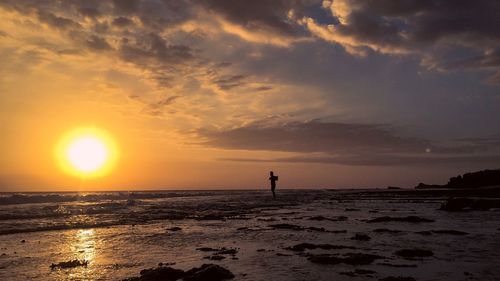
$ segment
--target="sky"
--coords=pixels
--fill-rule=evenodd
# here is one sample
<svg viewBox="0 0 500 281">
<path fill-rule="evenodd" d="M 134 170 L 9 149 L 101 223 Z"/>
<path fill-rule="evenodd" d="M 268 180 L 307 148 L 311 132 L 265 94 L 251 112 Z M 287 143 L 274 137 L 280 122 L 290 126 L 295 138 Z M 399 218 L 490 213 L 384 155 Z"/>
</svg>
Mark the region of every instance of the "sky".
<svg viewBox="0 0 500 281">
<path fill-rule="evenodd" d="M 389 0 L 251 0 L 210 0 L 202 1 L 180 0 L 69 0 L 65 1 L 1 0 L 0 6 L 0 191 L 262 188 L 268 188 L 268 174 L 271 169 L 279 176 L 278 188 L 363 188 L 393 186 L 412 187 L 420 182 L 445 184 L 449 177 L 469 171 L 500 167 L 500 2 L 493 0 L 462 1 L 418 0 L 393 1 Z M 64 172 L 54 159 L 54 148 L 66 132 L 84 126 L 93 126 L 107 131 L 119 146 L 120 157 L 112 171 L 105 176 L 90 179 L 73 176 Z"/>
</svg>

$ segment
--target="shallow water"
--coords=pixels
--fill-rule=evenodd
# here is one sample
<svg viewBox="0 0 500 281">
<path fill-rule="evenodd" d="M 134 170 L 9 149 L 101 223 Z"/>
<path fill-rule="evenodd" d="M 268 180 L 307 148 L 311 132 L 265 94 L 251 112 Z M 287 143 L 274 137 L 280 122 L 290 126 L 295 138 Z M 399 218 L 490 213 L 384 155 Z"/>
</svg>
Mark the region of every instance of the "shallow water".
<svg viewBox="0 0 500 281">
<path fill-rule="evenodd" d="M 410 276 L 418 280 L 500 280 L 500 211 L 493 210 L 451 213 L 437 210 L 443 198 L 427 197 L 403 194 L 321 190 L 317 191 L 286 190 L 280 192 L 277 200 L 272 200 L 266 191 L 167 192 L 74 194 L 70 193 L 48 194 L 27 194 L 15 197 L 3 193 L 0 205 L 0 280 L 115 280 L 138 275 L 140 270 L 155 266 L 160 262 L 175 262 L 174 268 L 188 269 L 206 263 L 220 264 L 234 273 L 237 280 L 375 280 L 389 276 Z M 346 264 L 324 265 L 310 262 L 305 254 L 368 253 L 383 256 L 369 265 L 350 265 Z M 354 247 L 357 249 L 325 250 L 307 250 L 302 254 L 286 248 L 304 242 L 319 244 L 324 243 Z M 433 251 L 434 256 L 409 260 L 396 256 L 395 251 L 410 248 L 421 248 Z M 384 216 L 398 217 L 417 216 L 435 221 L 419 223 L 397 222 L 368 223 L 367 220 Z M 237 248 L 238 252 L 234 256 L 224 255 L 224 260 L 206 260 L 213 253 L 196 250 L 200 247 L 225 248 Z M 76 259 L 89 261 L 87 266 L 64 269 L 50 269 L 51 264 Z M 469 233 L 463 236 L 441 233 L 421 234 L 417 231 L 456 230 Z M 345 274 L 356 269 L 366 269 L 376 272 L 369 275 L 358 274 L 354 277 Z M 287 224 L 303 227 L 298 230 L 273 228 L 274 224 Z M 364 233 L 372 238 L 368 241 L 351 240 L 355 233 Z M 373 232 L 380 227 L 401 232 Z M 309 219 L 318 216 L 333 219 L 319 221 Z M 181 227 L 180 231 L 168 230 L 172 227 Z M 323 228 L 329 232 L 320 231 L 309 227 Z M 394 265 L 410 265 L 414 267 L 394 267 Z"/>
</svg>

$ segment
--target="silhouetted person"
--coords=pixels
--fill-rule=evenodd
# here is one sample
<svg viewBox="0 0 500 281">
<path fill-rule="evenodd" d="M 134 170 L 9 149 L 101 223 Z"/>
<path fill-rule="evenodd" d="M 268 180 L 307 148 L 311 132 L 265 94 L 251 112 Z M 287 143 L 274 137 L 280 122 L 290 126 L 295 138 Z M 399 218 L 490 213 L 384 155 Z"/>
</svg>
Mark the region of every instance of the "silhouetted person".
<svg viewBox="0 0 500 281">
<path fill-rule="evenodd" d="M 276 182 L 278 180 L 278 176 L 274 176 L 274 175 L 273 171 L 270 171 L 270 175 L 269 179 L 271 183 L 271 190 L 273 194 L 273 198 L 276 198 L 275 194 Z"/>
</svg>

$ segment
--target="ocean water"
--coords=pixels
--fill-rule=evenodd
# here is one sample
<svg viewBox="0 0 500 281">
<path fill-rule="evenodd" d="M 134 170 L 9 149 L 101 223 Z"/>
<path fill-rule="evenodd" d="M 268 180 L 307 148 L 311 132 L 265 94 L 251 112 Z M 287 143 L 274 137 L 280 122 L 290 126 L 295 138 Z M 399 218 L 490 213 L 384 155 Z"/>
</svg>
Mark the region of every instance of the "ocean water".
<svg viewBox="0 0 500 281">
<path fill-rule="evenodd" d="M 376 280 L 390 276 L 412 277 L 418 280 L 500 280 L 500 211 L 447 212 L 438 210 L 445 197 L 400 191 L 314 190 L 279 190 L 277 199 L 273 200 L 269 191 L 176 191 L 152 192 L 53 193 L 0 194 L 0 280 L 117 280 L 138 275 L 142 269 L 154 267 L 160 263 L 172 263 L 172 267 L 186 270 L 208 262 L 218 264 L 232 271 L 236 280 Z M 366 264 L 318 264 L 309 260 L 311 256 L 325 254 L 344 257 L 354 253 L 377 255 L 377 259 Z M 416 249 L 432 250 L 432 256 L 411 258 L 404 258 L 397 254 L 398 249 Z M 430 221 L 414 223 L 401 221 L 381 222 L 368 222 L 372 219 L 383 217 L 403 218 L 408 216 L 416 216 Z M 300 243 L 325 244 L 340 246 L 333 249 L 307 249 L 303 251 L 294 251 L 289 248 Z M 86 266 L 62 269 L 50 265 L 76 259 L 88 262 Z M 201 251 L 201 247 L 219 249 L 235 249 L 231 254 L 217 254 L 212 251 Z M 357 234 L 366 234 L 370 240 L 351 239 Z"/>
</svg>

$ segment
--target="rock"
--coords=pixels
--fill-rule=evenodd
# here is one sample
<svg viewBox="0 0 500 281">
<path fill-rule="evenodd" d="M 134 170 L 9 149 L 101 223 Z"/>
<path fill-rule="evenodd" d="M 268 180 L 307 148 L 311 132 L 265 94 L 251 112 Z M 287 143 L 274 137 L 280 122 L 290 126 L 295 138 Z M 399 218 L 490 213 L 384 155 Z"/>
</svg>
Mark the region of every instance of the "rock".
<svg viewBox="0 0 500 281">
<path fill-rule="evenodd" d="M 309 217 L 308 220 L 319 221 L 325 221 L 323 220 L 330 221 L 344 221 L 348 219 L 346 216 L 340 216 L 333 218 L 328 218 L 321 216 L 312 216 L 314 217 Z"/>
<path fill-rule="evenodd" d="M 354 208 L 345 208 L 345 211 L 360 211 L 360 209 Z"/>
<path fill-rule="evenodd" d="M 417 281 L 414 278 L 410 277 L 400 277 L 402 276 L 397 277 L 389 276 L 391 277 L 388 277 L 384 278 L 378 280 L 380 281 Z"/>
<path fill-rule="evenodd" d="M 311 231 L 325 232 L 329 232 L 329 231 L 322 227 L 307 227 L 306 230 Z"/>
<path fill-rule="evenodd" d="M 430 231 L 418 231 L 414 233 L 422 235 L 427 236 L 432 235 L 432 232 Z"/>
<path fill-rule="evenodd" d="M 225 258 L 225 257 L 221 255 L 232 255 L 233 257 L 238 253 L 238 249 L 236 248 L 229 248 L 229 249 L 225 247 L 218 248 L 204 247 L 200 247 L 202 248 L 198 248 L 195 250 L 206 252 L 214 252 L 212 256 L 207 256 L 203 258 L 206 259 L 217 260 L 221 260 Z"/>
<path fill-rule="evenodd" d="M 21 243 L 25 243 L 27 241 L 23 239 L 22 241 L 21 239 Z"/>
<path fill-rule="evenodd" d="M 352 240 L 367 241 L 371 239 L 368 235 L 361 233 L 357 233 L 352 237 L 351 238 Z"/>
<path fill-rule="evenodd" d="M 281 224 L 273 224 L 268 226 L 277 229 L 285 229 L 298 231 L 300 230 L 304 230 L 304 227 L 296 225 L 288 224 L 285 223 Z"/>
<path fill-rule="evenodd" d="M 221 250 L 217 251 L 216 254 L 221 255 L 227 254 L 230 255 L 234 255 L 238 253 L 238 250 L 236 248 L 224 249 L 226 248 L 221 248 Z"/>
<path fill-rule="evenodd" d="M 469 233 L 461 231 L 453 230 L 433 230 L 432 233 L 444 234 L 457 235 L 468 235 Z"/>
<path fill-rule="evenodd" d="M 213 248 L 209 247 L 199 247 L 201 248 L 196 248 L 196 250 L 205 252 L 214 251 L 219 251 L 220 249 Z"/>
<path fill-rule="evenodd" d="M 165 280 L 169 281 L 172 280 L 176 280 L 183 277 L 184 275 L 184 271 L 179 269 L 177 269 L 170 267 L 156 267 L 158 268 L 147 269 L 141 270 L 140 274 L 141 276 L 136 280 L 144 281 L 148 281 Z"/>
<path fill-rule="evenodd" d="M 179 227 L 170 227 L 172 228 L 168 228 L 167 230 L 172 231 L 180 231 L 183 229 Z"/>
<path fill-rule="evenodd" d="M 301 243 L 287 248 L 284 248 L 288 250 L 302 252 L 307 249 L 321 249 L 325 250 L 340 249 L 355 249 L 355 247 L 339 245 L 323 244 L 302 243 Z"/>
<path fill-rule="evenodd" d="M 373 232 L 384 233 L 399 233 L 403 231 L 399 230 L 393 230 L 385 228 L 376 228 L 378 229 L 374 229 Z"/>
<path fill-rule="evenodd" d="M 389 222 L 408 222 L 412 223 L 429 222 L 434 222 L 434 220 L 430 219 L 423 218 L 416 216 L 399 217 L 395 217 L 383 216 L 385 217 L 380 217 L 372 219 L 367 221 L 369 223 Z"/>
<path fill-rule="evenodd" d="M 185 273 L 184 281 L 218 281 L 222 280 L 233 279 L 234 275 L 228 270 L 218 265 L 212 264 L 204 264 L 199 268 L 194 268 L 190 270 Z"/>
<path fill-rule="evenodd" d="M 412 258 L 429 257 L 434 255 L 432 251 L 423 249 L 419 249 L 415 248 L 413 249 L 405 249 L 399 250 L 395 252 L 396 255 L 401 256 L 405 258 Z"/>
<path fill-rule="evenodd" d="M 208 256 L 204 257 L 204 259 L 215 260 L 220 260 L 225 259 L 225 257 L 220 255 L 211 255 L 213 256 Z"/>
<path fill-rule="evenodd" d="M 163 263 L 165 262 L 161 262 L 157 265 L 160 266 L 167 266 L 174 265 L 177 263 L 175 262 L 167 262 Z"/>
<path fill-rule="evenodd" d="M 51 267 L 51 269 L 59 268 L 63 269 L 68 268 L 72 268 L 82 266 L 86 266 L 88 265 L 88 261 L 84 260 L 81 261 L 76 259 L 74 260 L 73 260 L 65 262 L 60 262 L 56 264 L 52 263 L 50 267 Z"/>
<path fill-rule="evenodd" d="M 349 276 L 354 277 L 358 275 L 366 275 L 370 276 L 372 274 L 376 274 L 377 272 L 371 270 L 359 269 L 355 269 L 354 271 L 340 272 L 341 275 L 345 275 Z"/>
<path fill-rule="evenodd" d="M 219 281 L 226 280 L 234 278 L 234 275 L 228 270 L 220 266 L 213 264 L 204 264 L 199 268 L 193 268 L 185 272 L 182 270 L 164 266 L 160 266 L 156 268 L 146 269 L 142 270 L 139 277 L 133 277 L 122 280 L 124 281 L 173 281 L 181 279 L 185 281 Z"/>
<path fill-rule="evenodd" d="M 343 263 L 351 265 L 364 265 L 371 264 L 374 260 L 384 258 L 378 255 L 359 253 L 349 253 L 343 256 L 333 255 L 328 254 L 312 255 L 309 256 L 308 260 L 314 263 L 325 264 L 336 264 Z"/>
</svg>

